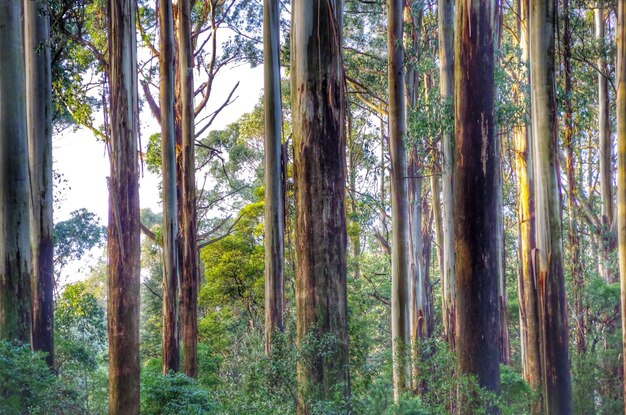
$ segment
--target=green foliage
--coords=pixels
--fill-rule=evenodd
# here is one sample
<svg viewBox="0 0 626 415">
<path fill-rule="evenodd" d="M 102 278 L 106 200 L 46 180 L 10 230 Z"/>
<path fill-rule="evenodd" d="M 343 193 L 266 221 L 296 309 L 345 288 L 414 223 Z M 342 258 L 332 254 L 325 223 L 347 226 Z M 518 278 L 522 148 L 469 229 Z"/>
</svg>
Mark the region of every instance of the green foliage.
<svg viewBox="0 0 626 415">
<path fill-rule="evenodd" d="M 189 415 L 193 415 L 216 414 L 217 405 L 210 398 L 208 391 L 200 386 L 196 380 L 180 373 L 170 373 L 166 375 L 162 375 L 157 368 L 153 368 L 149 366 L 143 371 L 142 382 L 141 407 L 142 414 L 149 415 L 168 415 L 172 414 Z"/>
<path fill-rule="evenodd" d="M 32 352 L 27 344 L 21 344 L 0 339 L 0 413 L 7 415 L 21 415 L 25 414 L 46 415 L 58 413 L 62 410 L 66 413 L 75 413 L 76 403 L 76 397 L 72 391 L 63 389 L 46 364 L 44 354 L 37 352 Z"/>
<path fill-rule="evenodd" d="M 101 247 L 106 237 L 106 227 L 99 225 L 99 219 L 94 213 L 90 212 L 83 208 L 72 212 L 69 219 L 56 223 L 53 228 L 54 248 L 54 261 L 57 272 L 59 272 L 68 264 L 73 261 L 78 261 L 90 250 L 94 248 Z"/>
</svg>

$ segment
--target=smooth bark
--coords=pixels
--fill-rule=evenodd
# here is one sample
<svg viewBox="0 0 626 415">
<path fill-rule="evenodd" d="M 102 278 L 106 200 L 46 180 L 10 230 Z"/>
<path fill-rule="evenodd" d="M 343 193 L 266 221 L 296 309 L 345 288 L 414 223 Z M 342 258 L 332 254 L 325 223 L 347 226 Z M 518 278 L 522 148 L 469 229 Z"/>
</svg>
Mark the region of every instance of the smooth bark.
<svg viewBox="0 0 626 415">
<path fill-rule="evenodd" d="M 440 94 L 445 107 L 450 115 L 449 126 L 445 126 L 442 135 L 442 152 L 443 158 L 442 169 L 443 245 L 442 292 L 442 311 L 444 331 L 444 335 L 450 346 L 451 350 L 455 350 L 455 334 L 456 320 L 455 315 L 456 289 L 454 271 L 454 200 L 453 185 L 454 155 L 454 123 L 452 114 L 454 91 L 454 0 L 438 0 L 438 34 L 440 73 Z"/>
<path fill-rule="evenodd" d="M 389 98 L 389 139 L 391 166 L 390 172 L 392 217 L 392 260 L 391 323 L 394 401 L 398 401 L 403 391 L 410 386 L 410 362 L 408 346 L 410 341 L 409 332 L 409 222 L 407 171 L 407 157 L 405 147 L 406 126 L 404 54 L 403 39 L 403 0 L 389 0 L 388 5 L 388 76 Z"/>
<path fill-rule="evenodd" d="M 494 117 L 494 31 L 497 1 L 465 0 L 456 6 L 455 85 L 455 129 L 456 147 L 454 176 L 455 204 L 454 212 L 456 299 L 456 349 L 460 373 L 476 375 L 479 386 L 497 393 L 499 389 L 499 357 L 498 326 L 499 315 L 498 292 L 498 233 L 495 218 L 497 214 L 497 183 L 496 176 L 497 162 Z M 471 405 L 461 404 L 461 412 L 471 414 L 474 410 Z M 497 408 L 491 407 L 488 413 L 498 413 Z"/>
<path fill-rule="evenodd" d="M 54 282 L 53 245 L 53 183 L 52 160 L 52 114 L 51 75 L 49 18 L 45 4 L 34 0 L 24 0 L 24 54 L 26 74 L 26 87 L 30 180 L 30 235 L 32 268 L 31 273 L 32 308 L 32 349 L 47 353 L 46 359 L 49 366 L 53 367 L 54 359 L 53 300 Z"/>
<path fill-rule="evenodd" d="M 21 2 L 13 0 L 1 0 L 0 5 L 0 171 L 0 257 L 3 261 L 0 265 L 0 339 L 16 339 L 30 344 L 31 336 L 31 293 L 30 274 L 31 270 L 29 232 L 29 192 L 28 147 L 26 104 L 26 90 L 23 54 L 21 15 L 22 10 Z"/>
<path fill-rule="evenodd" d="M 163 336 L 162 340 L 163 372 L 178 371 L 180 367 L 180 341 L 178 292 L 180 281 L 178 251 L 178 207 L 176 187 L 177 178 L 176 169 L 176 161 L 174 115 L 174 27 L 172 4 L 170 0 L 159 0 L 159 21 L 160 51 L 159 56 L 160 78 L 160 112 L 162 167 L 163 214 L 162 223 L 163 245 L 162 249 L 163 257 Z"/>
<path fill-rule="evenodd" d="M 345 102 L 342 65 L 341 36 L 343 3 L 335 0 L 301 0 L 292 3 L 291 68 L 294 152 L 295 203 L 296 209 L 296 326 L 298 347 L 306 351 L 297 364 L 298 398 L 297 414 L 311 414 L 313 402 L 321 400 L 332 401 L 342 397 L 346 399 L 350 396 L 347 312 L 346 260 L 347 242 L 345 210 Z M 346 407 L 340 413 L 349 413 Z"/>
<path fill-rule="evenodd" d="M 111 132 L 109 146 L 110 161 L 108 239 L 108 308 L 109 376 L 109 415 L 139 414 L 140 369 L 139 364 L 140 276 L 140 240 L 137 148 L 138 118 L 136 37 L 135 26 L 135 2 L 128 0 L 112 0 L 108 3 L 110 104 L 110 114 Z"/>
<path fill-rule="evenodd" d="M 284 261 L 284 239 L 283 218 L 284 214 L 281 169 L 282 114 L 280 80 L 279 52 L 280 42 L 279 19 L 279 5 L 278 0 L 264 0 L 263 30 L 264 54 L 264 72 L 265 150 L 265 254 L 265 352 L 269 356 L 271 345 L 272 335 L 275 330 L 283 332 L 284 279 L 283 275 Z"/>
</svg>

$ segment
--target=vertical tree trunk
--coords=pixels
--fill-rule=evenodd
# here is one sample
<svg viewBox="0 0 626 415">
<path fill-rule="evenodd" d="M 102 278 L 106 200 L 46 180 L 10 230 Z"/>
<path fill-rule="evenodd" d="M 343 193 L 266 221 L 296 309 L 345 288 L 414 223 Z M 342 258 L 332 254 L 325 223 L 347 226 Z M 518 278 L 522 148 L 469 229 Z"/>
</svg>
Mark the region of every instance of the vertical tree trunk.
<svg viewBox="0 0 626 415">
<path fill-rule="evenodd" d="M 617 222 L 618 252 L 621 294 L 622 344 L 626 349 L 626 3 L 619 0 L 618 5 L 616 36 L 617 48 L 617 67 L 616 71 L 617 95 L 616 111 L 617 115 L 617 145 L 618 167 L 617 206 Z M 622 353 L 624 361 L 623 367 L 626 372 L 626 353 Z M 626 383 L 624 383 L 624 399 L 626 405 Z"/>
<path fill-rule="evenodd" d="M 193 49 L 191 35 L 191 0 L 179 0 L 178 19 L 179 62 L 180 80 L 180 98 L 182 109 L 181 125 L 182 149 L 182 193 L 179 207 L 182 211 L 182 261 L 181 272 L 180 309 L 184 359 L 183 366 L 185 374 L 191 377 L 197 377 L 197 306 L 199 275 L 197 256 L 197 243 L 195 169 L 194 104 L 193 73 Z"/>
<path fill-rule="evenodd" d="M 278 0 L 264 0 L 263 28 L 264 32 L 264 97 L 265 119 L 265 353 L 269 355 L 271 345 L 272 333 L 276 330 L 283 331 L 283 295 L 284 291 L 283 280 L 284 246 L 283 215 L 283 193 L 281 175 L 281 157 L 282 117 L 280 81 L 279 50 L 280 43 L 279 18 L 279 7 Z"/>
<path fill-rule="evenodd" d="M 571 68 L 571 35 L 569 23 L 569 0 L 563 0 L 563 46 L 564 50 L 563 63 L 563 72 L 565 93 L 564 98 L 564 129 L 563 142 L 566 152 L 566 168 L 568 191 L 569 242 L 570 250 L 572 280 L 574 299 L 574 308 L 577 352 L 582 353 L 586 350 L 584 328 L 584 313 L 582 301 L 582 292 L 584 281 L 584 275 L 581 257 L 580 239 L 578 225 L 578 215 L 576 201 L 576 191 L 578 187 L 575 176 L 575 146 L 573 130 L 573 112 L 571 100 L 572 89 Z"/>
<path fill-rule="evenodd" d="M 128 0 L 111 0 L 108 5 L 109 23 L 109 60 L 111 137 L 109 147 L 111 173 L 109 180 L 108 268 L 108 326 L 109 348 L 109 411 L 110 415 L 139 414 L 139 373 L 140 258 L 139 205 L 137 151 L 138 115 L 135 16 L 135 2 Z"/>
<path fill-rule="evenodd" d="M 401 394 L 410 384 L 410 361 L 408 353 L 409 337 L 409 241 L 407 167 L 407 159 L 405 147 L 406 115 L 404 96 L 405 88 L 404 69 L 403 30 L 403 2 L 399 0 L 389 0 L 388 5 L 388 60 L 389 108 L 389 135 L 391 166 L 392 241 L 392 271 L 391 314 L 393 377 L 394 400 L 398 400 Z"/>
<path fill-rule="evenodd" d="M 345 216 L 345 102 L 341 50 L 341 36 L 343 3 L 336 0 L 301 0 L 292 4 L 292 31 L 291 46 L 293 127 L 294 135 L 294 165 L 296 220 L 296 250 L 297 262 L 296 289 L 297 343 L 300 348 L 306 347 L 307 352 L 297 364 L 298 394 L 298 415 L 311 414 L 311 402 L 319 400 L 331 401 L 339 397 L 348 398 L 350 394 L 348 348 L 346 265 L 347 238 Z"/>
<path fill-rule="evenodd" d="M 30 239 L 32 268 L 31 273 L 32 307 L 32 349 L 47 352 L 47 364 L 52 367 L 54 360 L 53 311 L 54 270 L 53 263 L 53 241 L 52 237 L 53 219 L 52 133 L 51 65 L 49 39 L 49 17 L 44 3 L 32 0 L 25 0 L 24 5 L 24 54 L 26 70 L 26 88 L 29 152 L 30 180 L 31 184 L 30 195 L 31 199 L 30 212 Z"/>
<path fill-rule="evenodd" d="M 611 231 L 613 218 L 612 147 L 610 129 L 607 61 L 604 51 L 597 60 L 598 71 L 597 75 L 598 85 L 598 122 L 599 144 L 600 190 L 602 204 L 601 208 L 602 220 L 601 248 L 600 269 L 602 277 L 607 283 L 612 283 L 617 281 L 615 273 L 611 271 L 610 262 L 610 253 L 614 247 L 613 236 Z M 604 47 L 605 35 L 605 9 L 598 6 L 594 11 L 595 23 L 595 39 Z"/>
<path fill-rule="evenodd" d="M 505 234 L 503 212 L 503 205 L 502 156 L 502 145 L 500 136 L 496 133 L 495 137 L 496 175 L 496 227 L 497 235 L 496 237 L 497 249 L 498 293 L 499 313 L 499 340 L 500 362 L 504 364 L 511 364 L 511 348 L 509 335 L 508 318 L 508 300 L 506 288 L 505 255 Z"/>
<path fill-rule="evenodd" d="M 455 205 L 454 215 L 455 250 L 456 304 L 457 314 L 456 351 L 458 356 L 459 368 L 462 373 L 475 375 L 480 386 L 496 393 L 499 389 L 499 361 L 498 328 L 499 309 L 498 304 L 498 283 L 497 230 L 494 218 L 497 214 L 496 147 L 494 119 L 494 20 L 497 5 L 496 1 L 465 0 L 457 5 L 456 26 L 457 40 L 455 50 L 455 104 L 456 160 L 454 173 Z M 461 405 L 462 413 L 473 414 L 472 405 Z M 489 413 L 497 413 L 497 408 L 490 408 Z"/>
<path fill-rule="evenodd" d="M 453 184 L 454 154 L 454 126 L 451 125 L 444 129 L 442 136 L 442 152 L 443 156 L 442 171 L 443 237 L 443 256 L 444 264 L 442 270 L 442 310 L 444 330 L 444 335 L 450 346 L 451 350 L 455 350 L 455 331 L 456 323 L 455 314 L 456 289 L 454 271 L 454 205 Z M 452 114 L 454 91 L 454 0 L 438 0 L 438 23 L 440 74 L 440 94 L 445 106 L 450 109 Z M 450 119 L 450 125 L 454 120 Z"/>
<path fill-rule="evenodd" d="M 159 7 L 160 49 L 159 61 L 160 67 L 160 91 L 161 129 L 163 216 L 163 336 L 162 344 L 163 352 L 163 372 L 178 371 L 180 366 L 179 323 L 178 303 L 179 273 L 178 248 L 178 208 L 176 188 L 176 156 L 174 130 L 174 40 L 172 4 L 170 0 L 161 0 L 157 2 Z"/>
<path fill-rule="evenodd" d="M 555 51 L 554 47 L 555 27 L 555 2 L 551 0 L 539 0 L 531 2 L 530 19 L 531 104 L 532 112 L 535 197 L 536 245 L 534 262 L 535 276 L 537 283 L 544 408 L 546 415 L 560 415 L 572 413 L 572 394 L 568 356 L 568 333 L 565 290 L 564 285 L 560 206 L 560 193 L 558 177 L 556 101 L 555 80 Z"/>
<path fill-rule="evenodd" d="M 29 344 L 31 338 L 31 297 L 30 274 L 31 269 L 29 235 L 29 214 L 28 139 L 27 135 L 26 94 L 23 53 L 21 15 L 22 10 L 21 2 L 13 0 L 0 0 L 0 101 L 0 181 L 1 208 L 0 227 L 2 234 L 0 241 L 0 256 L 2 260 L 0 267 L 0 339 L 16 339 Z"/>
<path fill-rule="evenodd" d="M 515 129 L 515 164 L 518 187 L 518 210 L 519 244 L 518 253 L 519 263 L 518 288 L 520 319 L 520 337 L 523 375 L 533 390 L 540 391 L 542 382 L 539 342 L 539 327 L 537 301 L 537 289 L 534 277 L 532 256 L 535 248 L 534 189 L 533 172 L 533 153 L 531 143 L 531 131 L 528 127 L 531 118 L 528 108 L 526 108 L 526 121 Z M 529 0 L 518 0 L 518 11 L 520 19 L 518 32 L 522 51 L 522 63 L 527 63 L 529 50 L 528 37 Z M 538 415 L 544 413 L 540 398 L 532 408 L 533 415 Z M 525 71 L 520 75 L 520 85 L 528 84 L 529 78 L 529 73 Z M 517 102 L 527 101 L 522 88 L 517 88 Z"/>
</svg>

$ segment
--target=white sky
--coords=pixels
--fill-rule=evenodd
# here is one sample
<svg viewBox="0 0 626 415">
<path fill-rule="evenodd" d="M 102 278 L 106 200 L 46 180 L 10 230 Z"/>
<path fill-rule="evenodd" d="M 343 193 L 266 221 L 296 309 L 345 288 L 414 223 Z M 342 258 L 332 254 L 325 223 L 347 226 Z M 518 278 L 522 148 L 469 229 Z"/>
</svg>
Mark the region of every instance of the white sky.
<svg viewBox="0 0 626 415">
<path fill-rule="evenodd" d="M 60 207 L 55 212 L 55 222 L 69 218 L 70 212 L 84 207 L 99 216 L 102 224 L 106 224 L 108 207 L 108 192 L 105 179 L 109 174 L 109 166 L 104 144 L 97 141 L 93 134 L 84 127 L 75 132 L 67 131 L 53 138 L 54 169 L 64 175 L 70 189 L 64 192 Z M 236 100 L 229 106 L 223 110 L 213 123 L 212 130 L 219 129 L 235 121 L 244 113 L 251 111 L 258 102 L 262 91 L 263 79 L 262 65 L 252 69 L 248 66 L 241 66 L 231 69 L 225 69 L 214 85 L 214 91 L 212 95 L 212 108 L 219 106 L 226 98 L 235 82 L 240 81 L 239 88 L 235 94 Z M 158 202 L 158 178 L 144 168 L 140 181 L 140 208 L 150 208 L 156 211 L 161 211 Z M 144 151 L 149 136 L 159 130 L 157 123 L 146 108 L 141 114 L 141 134 Z M 203 135 L 209 135 L 207 130 Z"/>
</svg>

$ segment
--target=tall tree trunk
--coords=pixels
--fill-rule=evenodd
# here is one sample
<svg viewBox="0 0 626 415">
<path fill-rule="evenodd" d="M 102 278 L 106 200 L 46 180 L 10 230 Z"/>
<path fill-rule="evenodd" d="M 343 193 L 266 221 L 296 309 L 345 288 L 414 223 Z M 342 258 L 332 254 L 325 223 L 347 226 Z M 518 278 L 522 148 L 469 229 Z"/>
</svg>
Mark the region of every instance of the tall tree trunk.
<svg viewBox="0 0 626 415">
<path fill-rule="evenodd" d="M 178 217 L 176 161 L 174 117 L 174 29 L 172 3 L 168 0 L 158 1 L 159 15 L 160 55 L 159 53 L 160 75 L 161 145 L 162 156 L 163 232 L 163 336 L 162 344 L 163 362 L 163 372 L 178 371 L 180 367 L 180 361 L 178 293 L 180 276 L 179 272 L 178 247 Z"/>
<path fill-rule="evenodd" d="M 612 153 L 609 112 L 608 77 L 606 54 L 602 51 L 597 61 L 598 71 L 597 75 L 598 85 L 598 121 L 599 143 L 599 156 L 600 178 L 602 226 L 601 234 L 600 267 L 602 277 L 609 284 L 617 281 L 617 275 L 611 271 L 610 262 L 610 253 L 614 247 L 612 231 L 613 212 Z M 595 38 L 604 47 L 605 35 L 605 10 L 600 6 L 594 10 L 595 24 Z"/>
<path fill-rule="evenodd" d="M 505 234 L 503 212 L 503 207 L 502 152 L 502 146 L 500 134 L 495 134 L 496 176 L 496 207 L 496 227 L 497 235 L 496 237 L 497 249 L 498 293 L 499 313 L 499 340 L 500 362 L 504 364 L 511 364 L 511 348 L 509 335 L 508 318 L 508 300 L 506 288 L 505 255 Z"/>
<path fill-rule="evenodd" d="M 342 68 L 341 37 L 343 2 L 335 0 L 302 0 L 292 3 L 292 36 L 291 40 L 292 96 L 294 143 L 294 172 L 295 184 L 297 273 L 296 278 L 296 323 L 298 348 L 306 347 L 307 353 L 297 363 L 298 397 L 298 415 L 311 415 L 311 402 L 318 400 L 330 401 L 339 396 L 347 399 L 350 394 L 347 313 L 346 259 L 347 243 L 345 208 L 345 100 Z M 332 348 L 327 342 L 332 337 Z"/>
<path fill-rule="evenodd" d="M 442 279 L 442 310 L 444 330 L 444 335 L 450 346 L 451 350 L 455 350 L 455 331 L 456 323 L 455 314 L 456 290 L 454 270 L 455 259 L 454 254 L 454 197 L 453 190 L 454 150 L 454 131 L 453 120 L 450 118 L 450 125 L 444 128 L 442 136 L 442 152 L 443 156 L 442 171 L 443 237 L 443 267 L 441 271 Z M 454 0 L 438 0 L 438 23 L 440 75 L 440 94 L 445 106 L 450 109 L 452 114 L 454 91 Z"/>
<path fill-rule="evenodd" d="M 109 349 L 109 411 L 110 415 L 139 414 L 139 373 L 140 258 L 139 204 L 137 152 L 138 116 L 136 39 L 135 26 L 135 2 L 128 0 L 113 0 L 108 3 L 109 27 L 109 60 L 111 136 L 109 146 L 110 157 L 108 247 L 108 327 Z"/>
<path fill-rule="evenodd" d="M 531 132 L 529 125 L 531 116 L 528 108 L 525 109 L 526 121 L 515 128 L 515 164 L 518 187 L 518 211 L 517 209 L 519 239 L 518 258 L 519 263 L 518 280 L 518 288 L 520 319 L 520 336 L 523 376 L 534 391 L 540 391 L 542 384 L 541 365 L 539 344 L 539 326 L 537 302 L 537 288 L 533 271 L 533 252 L 535 248 L 534 186 L 533 173 L 533 153 L 531 143 Z M 520 63 L 528 64 L 529 42 L 528 36 L 529 0 L 518 0 L 518 11 L 520 18 L 518 30 L 522 54 Z M 538 415 L 543 413 L 541 398 L 532 406 L 532 415 Z M 516 92 L 518 102 L 523 103 L 527 98 L 524 93 L 524 88 L 518 87 Z M 525 71 L 520 75 L 519 85 L 528 85 L 529 79 L 529 73 Z"/>
<path fill-rule="evenodd" d="M 498 324 L 492 324 L 499 319 L 498 290 L 497 224 L 494 218 L 497 214 L 497 185 L 496 176 L 497 162 L 494 117 L 494 21 L 497 5 L 496 1 L 465 0 L 456 6 L 456 26 L 457 40 L 455 50 L 455 105 L 456 159 L 454 174 L 455 204 L 454 217 L 455 249 L 456 305 L 457 315 L 456 350 L 458 358 L 459 368 L 462 373 L 475 375 L 480 386 L 497 393 L 499 389 L 499 363 Z M 461 405 L 462 413 L 472 414 L 474 409 L 469 405 Z M 497 408 L 490 408 L 489 413 L 497 413 Z"/>
<path fill-rule="evenodd" d="M 582 354 L 586 349 L 584 329 L 584 313 L 582 299 L 582 295 L 584 272 L 581 257 L 580 239 L 578 225 L 578 215 L 576 201 L 576 192 L 578 188 L 575 175 L 575 138 L 573 132 L 573 112 L 571 99 L 572 89 L 571 66 L 571 35 L 569 23 L 569 0 L 563 0 L 563 46 L 564 50 L 563 57 L 563 72 L 565 93 L 564 98 L 564 127 L 563 142 L 566 152 L 566 168 L 568 191 L 569 242 L 571 263 L 571 270 L 574 300 L 574 309 L 577 351 Z"/>
<path fill-rule="evenodd" d="M 281 159 L 282 115 L 280 81 L 279 50 L 280 43 L 279 18 L 279 5 L 278 0 L 264 0 L 263 28 L 264 32 L 264 69 L 265 146 L 265 352 L 269 356 L 271 346 L 272 334 L 275 330 L 283 331 L 283 299 L 284 295 L 283 270 L 284 257 L 283 202 L 283 193 L 281 175 Z"/>
<path fill-rule="evenodd" d="M 26 87 L 30 180 L 30 239 L 32 268 L 31 273 L 32 307 L 32 349 L 47 352 L 47 364 L 52 367 L 54 362 L 53 297 L 54 286 L 53 241 L 52 233 L 53 225 L 53 184 L 52 161 L 52 114 L 49 18 L 45 4 L 34 0 L 25 0 L 24 5 L 24 52 L 26 75 Z"/>
<path fill-rule="evenodd" d="M 0 256 L 2 260 L 0 267 L 0 339 L 16 339 L 29 344 L 31 338 L 31 295 L 30 274 L 31 270 L 29 232 L 29 210 L 28 139 L 27 135 L 26 94 L 21 17 L 21 2 L 13 0 L 0 0 L 0 101 L 0 185 L 1 205 L 0 226 L 2 234 L 0 241 Z"/>
<path fill-rule="evenodd" d="M 568 333 L 565 291 L 564 285 L 560 205 L 560 185 L 558 177 L 556 101 L 555 80 L 555 2 L 551 0 L 538 0 L 531 3 L 529 24 L 530 32 L 531 95 L 534 163 L 536 243 L 534 263 L 535 277 L 537 283 L 544 408 L 546 415 L 560 415 L 572 413 L 572 394 L 568 355 Z"/>
<path fill-rule="evenodd" d="M 626 3 L 620 0 L 617 6 L 618 10 L 616 34 L 617 50 L 617 67 L 616 71 L 617 93 L 616 113 L 617 117 L 617 145 L 618 167 L 617 206 L 617 220 L 618 252 L 621 294 L 622 345 L 626 345 Z M 624 361 L 623 367 L 626 374 L 626 353 L 622 353 Z M 624 399 L 626 405 L 626 383 L 624 383 Z"/>
<path fill-rule="evenodd" d="M 408 353 L 409 337 L 409 234 L 408 212 L 407 159 L 405 147 L 406 119 L 404 95 L 405 91 L 403 36 L 403 0 L 389 0 L 388 5 L 388 60 L 389 108 L 389 135 L 391 166 L 392 242 L 392 265 L 391 322 L 394 400 L 398 401 L 401 394 L 410 384 L 410 361 Z"/>
<path fill-rule="evenodd" d="M 179 205 L 182 210 L 182 251 L 180 305 L 184 361 L 183 366 L 185 374 L 191 377 L 197 377 L 197 305 L 199 278 L 199 273 L 197 255 L 197 243 L 195 169 L 194 102 L 193 75 L 193 53 L 191 25 L 191 0 L 179 0 L 178 13 L 178 27 L 180 86 L 180 99 L 182 108 L 181 125 L 182 157 L 181 198 Z"/>
</svg>

